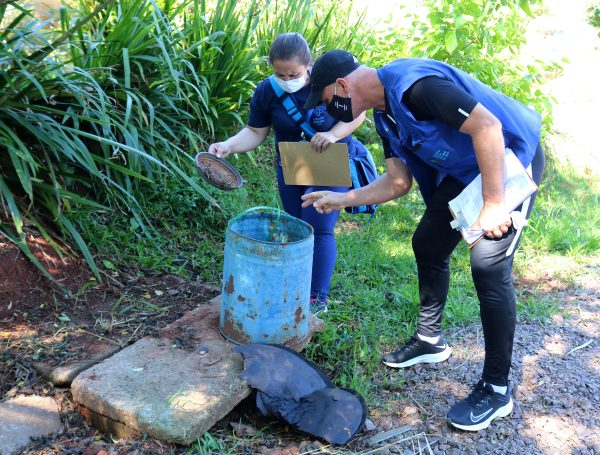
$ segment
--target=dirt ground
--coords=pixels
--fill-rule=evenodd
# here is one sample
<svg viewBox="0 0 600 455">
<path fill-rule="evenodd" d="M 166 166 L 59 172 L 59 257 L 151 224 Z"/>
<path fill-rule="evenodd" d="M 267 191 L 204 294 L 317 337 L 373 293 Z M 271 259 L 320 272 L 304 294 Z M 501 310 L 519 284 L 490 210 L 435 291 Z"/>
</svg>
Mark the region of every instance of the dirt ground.
<svg viewBox="0 0 600 455">
<path fill-rule="evenodd" d="M 461 454 L 465 453 L 600 454 L 600 359 L 597 354 L 600 338 L 600 261 L 597 255 L 581 264 L 565 257 L 549 257 L 538 263 L 529 264 L 517 281 L 520 292 L 532 290 L 561 303 L 558 314 L 547 322 L 523 321 L 517 327 L 512 376 L 516 408 L 510 418 L 498 420 L 489 429 L 475 433 L 452 431 L 445 423 L 445 413 L 454 402 L 464 396 L 482 368 L 483 340 L 478 324 L 446 334 L 454 355 L 441 365 L 419 366 L 404 371 L 386 370 L 372 380 L 391 384 L 378 397 L 388 405 L 371 411 L 372 428 L 345 450 L 333 449 L 289 431 L 284 426 L 259 418 L 251 399 L 245 401 L 211 431 L 215 437 L 231 441 L 236 435 L 248 437 L 236 453 L 292 454 L 309 453 L 427 453 L 429 443 L 433 453 Z M 130 441 L 114 441 L 110 436 L 99 434 L 76 412 L 68 389 L 54 388 L 38 376 L 32 365 L 39 360 L 53 366 L 88 357 L 93 350 L 113 345 L 126 346 L 156 330 L 219 293 L 214 287 L 172 276 L 157 275 L 150 270 L 130 270 L 108 271 L 101 284 L 92 279 L 80 262 L 60 259 L 46 244 L 32 233 L 30 244 L 35 253 L 71 295 L 50 284 L 8 241 L 0 237 L 0 401 L 19 394 L 36 394 L 54 397 L 60 406 L 65 431 L 60 435 L 35 441 L 22 453 L 31 454 L 144 454 L 187 453 L 187 449 L 146 438 Z M 546 87 L 557 99 L 555 129 L 548 140 L 552 149 L 583 172 L 597 176 L 600 172 L 600 153 L 594 136 L 596 116 L 588 113 L 597 109 L 600 93 L 593 84 L 600 60 L 600 38 L 585 21 L 585 2 L 565 2 L 546 0 L 547 12 L 533 22 L 528 33 L 529 55 L 550 59 L 568 53 L 570 61 L 561 77 Z M 373 445 L 368 437 L 395 428 L 400 435 Z"/>
<path fill-rule="evenodd" d="M 62 259 L 41 239 L 31 234 L 29 244 L 33 252 L 65 290 L 47 280 L 33 264 L 22 255 L 16 246 L 0 237 L 0 349 L 0 396 L 11 396 L 23 384 L 28 384 L 36 379 L 31 367 L 32 362 L 42 361 L 52 367 L 76 360 L 86 360 L 93 353 L 111 346 L 124 347 L 147 335 L 154 335 L 156 331 L 198 305 L 206 302 L 220 292 L 214 287 L 173 276 L 158 275 L 150 271 L 135 270 L 127 271 L 108 271 L 101 284 L 95 280 L 80 261 Z"/>
<path fill-rule="evenodd" d="M 417 448 L 432 444 L 432 453 L 495 453 L 600 454 L 600 360 L 595 353 L 600 339 L 599 258 L 583 266 L 567 259 L 553 258 L 552 267 L 545 263 L 534 264 L 520 280 L 519 288 L 525 292 L 534 288 L 562 301 L 561 311 L 550 321 L 543 323 L 528 322 L 519 324 L 516 337 L 512 377 L 516 407 L 511 418 L 498 421 L 487 430 L 474 433 L 452 431 L 444 422 L 447 409 L 465 394 L 469 385 L 476 382 L 483 358 L 482 336 L 478 325 L 447 334 L 454 353 L 449 362 L 438 365 L 420 366 L 403 371 L 385 369 L 376 381 L 402 385 L 384 388 L 379 399 L 388 404 L 382 409 L 370 410 L 373 427 L 340 453 L 419 453 Z M 95 347 L 113 343 L 125 346 L 165 325 L 218 293 L 218 289 L 170 276 L 157 276 L 139 271 L 133 273 L 116 272 L 101 285 L 90 279 L 80 264 L 67 262 L 63 267 L 56 256 L 54 273 L 75 295 L 70 298 L 50 284 L 8 243 L 0 243 L 0 300 L 2 304 L 0 342 L 0 390 L 3 400 L 18 394 L 35 394 L 54 397 L 60 405 L 65 432 L 55 437 L 35 441 L 22 453 L 29 454 L 97 453 L 130 454 L 186 453 L 187 449 L 147 438 L 130 441 L 114 441 L 107 435 L 100 435 L 84 421 L 75 409 L 68 389 L 53 387 L 37 376 L 32 366 L 34 361 L 41 360 L 53 365 L 86 358 Z M 252 399 L 247 399 L 210 432 L 230 442 L 235 434 L 251 436 L 239 449 L 239 453 L 291 454 L 310 453 L 332 453 L 330 448 L 299 434 L 290 433 L 281 424 L 258 417 Z M 400 428 L 407 429 L 402 435 L 374 445 L 367 438 L 381 432 Z M 117 319 L 107 320 L 110 309 L 132 308 Z M 167 312 L 152 304 L 156 298 L 168 299 Z M 51 253 L 46 249 L 45 256 L 50 261 Z"/>
</svg>

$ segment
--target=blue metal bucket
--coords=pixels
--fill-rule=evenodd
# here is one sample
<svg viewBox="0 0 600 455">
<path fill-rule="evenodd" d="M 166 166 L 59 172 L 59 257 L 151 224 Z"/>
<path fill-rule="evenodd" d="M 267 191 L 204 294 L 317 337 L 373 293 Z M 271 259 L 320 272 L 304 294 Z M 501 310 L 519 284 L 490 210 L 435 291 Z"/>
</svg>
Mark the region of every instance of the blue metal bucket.
<svg viewBox="0 0 600 455">
<path fill-rule="evenodd" d="M 245 211 L 230 220 L 226 232 L 223 275 L 223 283 L 219 330 L 224 337 L 237 344 L 256 343 L 274 343 L 292 346 L 302 341 L 308 334 L 308 321 L 314 238 L 313 229 L 309 224 L 278 209 L 266 207 L 256 207 Z"/>
</svg>

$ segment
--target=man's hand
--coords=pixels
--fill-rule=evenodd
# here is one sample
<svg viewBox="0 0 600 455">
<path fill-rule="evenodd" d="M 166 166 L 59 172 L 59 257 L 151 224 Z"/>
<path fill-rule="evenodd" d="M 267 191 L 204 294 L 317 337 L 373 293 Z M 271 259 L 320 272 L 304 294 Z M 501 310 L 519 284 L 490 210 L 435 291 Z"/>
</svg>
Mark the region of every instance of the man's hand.
<svg viewBox="0 0 600 455">
<path fill-rule="evenodd" d="M 303 202 L 301 207 L 305 208 L 312 205 L 319 214 L 328 214 L 334 211 L 343 209 L 347 206 L 346 199 L 346 193 L 342 193 L 327 191 L 320 191 L 316 192 L 310 193 L 301 196 Z"/>
<path fill-rule="evenodd" d="M 317 132 L 310 141 L 313 149 L 317 152 L 321 152 L 331 143 L 335 143 L 339 138 L 334 135 L 333 133 L 329 132 Z"/>
<path fill-rule="evenodd" d="M 503 204 L 497 205 L 485 204 L 485 202 L 478 219 L 472 229 L 481 229 L 486 237 L 493 238 L 500 238 L 507 233 L 512 223 L 510 215 Z"/>
</svg>

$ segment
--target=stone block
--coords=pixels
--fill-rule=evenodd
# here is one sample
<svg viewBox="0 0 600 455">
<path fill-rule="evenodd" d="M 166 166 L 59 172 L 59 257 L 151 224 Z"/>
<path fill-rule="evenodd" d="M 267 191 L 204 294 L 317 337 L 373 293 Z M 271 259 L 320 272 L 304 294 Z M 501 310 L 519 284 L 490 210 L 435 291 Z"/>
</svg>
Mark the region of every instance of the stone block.
<svg viewBox="0 0 600 455">
<path fill-rule="evenodd" d="M 145 433 L 162 440 L 189 445 L 227 414 L 252 391 L 239 376 L 243 369 L 243 358 L 230 350 L 236 345 L 226 340 L 219 332 L 220 296 L 187 313 L 181 318 L 158 331 L 158 338 L 145 338 L 81 373 L 74 379 L 71 385 L 74 400 L 79 404 L 83 415 L 100 430 L 126 437 L 130 434 Z M 323 321 L 311 315 L 309 322 L 309 335 L 300 343 L 291 347 L 299 352 L 304 348 L 315 331 L 322 331 Z"/>
<path fill-rule="evenodd" d="M 29 443 L 31 438 L 45 436 L 54 433 L 61 433 L 63 429 L 57 404 L 52 397 L 26 396 L 19 396 L 0 404 L 0 455 L 9 455 L 23 448 Z"/>
<path fill-rule="evenodd" d="M 102 349 L 97 349 L 98 352 L 91 352 L 91 359 L 69 362 L 62 365 L 54 366 L 49 365 L 43 362 L 36 362 L 32 364 L 37 373 L 56 387 L 68 387 L 76 376 L 87 369 L 118 352 L 122 348 L 119 346 L 112 345 L 108 346 L 102 346 Z"/>
<path fill-rule="evenodd" d="M 144 338 L 110 358 L 81 373 L 76 377 L 71 386 L 74 400 L 95 413 L 121 423 L 134 430 L 170 442 L 189 445 L 234 408 L 251 391 L 246 383 L 238 378 L 244 366 L 241 356 L 230 351 L 231 347 L 228 343 L 216 340 L 205 340 L 201 343 L 208 352 L 202 356 L 196 351 L 187 351 L 173 346 L 168 339 Z"/>
</svg>

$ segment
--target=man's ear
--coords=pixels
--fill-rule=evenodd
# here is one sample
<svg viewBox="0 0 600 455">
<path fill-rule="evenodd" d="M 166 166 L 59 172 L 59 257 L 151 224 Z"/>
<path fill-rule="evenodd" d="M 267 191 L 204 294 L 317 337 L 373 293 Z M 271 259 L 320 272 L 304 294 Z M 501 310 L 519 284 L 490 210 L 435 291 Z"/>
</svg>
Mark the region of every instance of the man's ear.
<svg viewBox="0 0 600 455">
<path fill-rule="evenodd" d="M 349 95 L 349 87 L 348 83 L 345 79 L 341 78 L 337 78 L 339 79 L 336 79 L 336 83 L 342 88 L 343 88 L 346 94 Z"/>
</svg>

